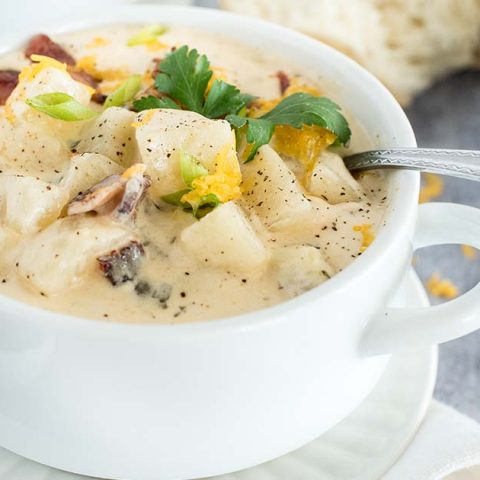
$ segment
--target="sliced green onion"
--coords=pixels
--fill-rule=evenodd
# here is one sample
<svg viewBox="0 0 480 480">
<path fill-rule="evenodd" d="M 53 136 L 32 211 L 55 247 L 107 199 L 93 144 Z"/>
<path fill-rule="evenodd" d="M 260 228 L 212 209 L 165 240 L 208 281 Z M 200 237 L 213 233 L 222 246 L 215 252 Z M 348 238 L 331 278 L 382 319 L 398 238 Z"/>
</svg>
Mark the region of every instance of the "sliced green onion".
<svg viewBox="0 0 480 480">
<path fill-rule="evenodd" d="M 183 180 L 185 184 L 190 188 L 194 179 L 207 175 L 208 171 L 196 158 L 191 155 L 181 151 L 180 156 L 180 169 Z"/>
<path fill-rule="evenodd" d="M 134 46 L 139 45 L 146 44 L 155 40 L 159 36 L 165 33 L 168 29 L 167 27 L 159 25 L 152 25 L 143 28 L 136 34 L 129 38 L 127 42 L 127 46 Z"/>
<path fill-rule="evenodd" d="M 66 93 L 57 92 L 53 93 L 39 95 L 26 100 L 25 102 L 31 107 L 56 119 L 59 119 L 65 121 L 80 121 L 90 119 L 98 115 L 99 113 L 88 108 Z"/>
<path fill-rule="evenodd" d="M 161 197 L 163 201 L 171 205 L 185 207 L 186 205 L 181 200 L 181 199 L 185 194 L 190 192 L 190 189 L 184 189 Z"/>
<path fill-rule="evenodd" d="M 108 96 L 104 103 L 104 107 L 107 108 L 117 106 L 123 106 L 135 97 L 135 95 L 141 90 L 142 79 L 141 75 L 133 75 L 124 82 L 113 92 Z"/>
</svg>

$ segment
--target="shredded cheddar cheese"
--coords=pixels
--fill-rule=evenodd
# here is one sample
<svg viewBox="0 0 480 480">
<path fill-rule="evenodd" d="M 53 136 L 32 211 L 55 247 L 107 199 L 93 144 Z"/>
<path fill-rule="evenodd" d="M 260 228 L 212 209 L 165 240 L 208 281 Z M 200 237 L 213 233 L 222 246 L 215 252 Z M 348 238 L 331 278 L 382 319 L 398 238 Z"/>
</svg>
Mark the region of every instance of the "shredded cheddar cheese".
<svg viewBox="0 0 480 480">
<path fill-rule="evenodd" d="M 136 163 L 123 172 L 122 177 L 123 179 L 127 180 L 138 174 L 142 174 L 144 173 L 146 169 L 146 165 L 141 163 Z"/>
<path fill-rule="evenodd" d="M 129 70 L 126 67 L 122 68 L 99 70 L 97 66 L 97 61 L 95 55 L 88 55 L 80 58 L 77 62 L 76 67 L 86 72 L 94 78 L 98 80 L 105 81 L 121 81 L 126 79 L 130 74 Z"/>
<path fill-rule="evenodd" d="M 438 175 L 430 173 L 424 173 L 423 178 L 424 184 L 421 189 L 419 199 L 419 203 L 424 203 L 439 197 L 443 193 L 444 187 L 444 183 L 442 178 Z"/>
<path fill-rule="evenodd" d="M 428 280 L 426 283 L 426 287 L 429 293 L 437 297 L 440 297 L 448 299 L 452 299 L 458 296 L 459 292 L 457 287 L 448 279 L 442 279 L 438 273 L 434 273 Z"/>
<path fill-rule="evenodd" d="M 372 231 L 371 232 L 372 226 L 371 224 L 363 224 L 361 225 L 357 225 L 353 226 L 353 230 L 354 232 L 358 232 L 361 234 L 362 238 L 362 242 L 360 247 L 360 251 L 363 252 L 370 246 L 373 241 L 374 241 L 375 237 Z"/>
<path fill-rule="evenodd" d="M 226 70 L 222 67 L 215 67 L 211 66 L 210 69 L 212 70 L 213 74 L 208 83 L 205 94 L 208 94 L 215 80 L 220 80 L 227 81 L 227 77 Z"/>
<path fill-rule="evenodd" d="M 43 70 L 48 67 L 55 68 L 59 70 L 66 71 L 67 69 L 67 65 L 54 59 L 47 56 L 32 54 L 30 58 L 33 63 L 22 70 L 19 75 L 19 81 L 31 81 Z"/>
<path fill-rule="evenodd" d="M 10 104 L 7 103 L 4 107 L 4 113 L 5 117 L 10 124 L 14 124 L 16 120 L 16 117 Z"/>
<path fill-rule="evenodd" d="M 241 194 L 240 186 L 242 179 L 240 168 L 234 146 L 235 144 L 233 140 L 232 143 L 228 143 L 216 156 L 215 161 L 216 168 L 214 173 L 199 177 L 193 180 L 192 185 L 192 190 L 184 195 L 181 200 L 193 206 L 199 204 L 202 198 L 209 194 L 214 194 L 220 202 L 224 203 L 239 198 Z"/>
<path fill-rule="evenodd" d="M 477 250 L 473 247 L 469 245 L 461 245 L 461 250 L 463 254 L 465 257 L 466 258 L 470 260 L 473 260 L 477 258 L 478 254 Z"/>
<path fill-rule="evenodd" d="M 111 43 L 111 40 L 107 39 L 103 37 L 97 36 L 92 39 L 86 46 L 86 48 L 91 49 L 98 48 L 104 46 L 105 46 Z"/>
<path fill-rule="evenodd" d="M 165 43 L 161 42 L 156 39 L 154 39 L 144 43 L 149 51 L 155 52 L 161 50 L 169 48 L 169 45 Z"/>
<path fill-rule="evenodd" d="M 298 159 L 304 165 L 307 174 L 312 169 L 314 164 L 320 153 L 334 143 L 336 139 L 336 135 L 328 130 L 318 126 L 313 125 L 311 126 L 305 125 L 299 129 L 289 126 L 276 126 L 274 135 L 272 139 L 273 147 L 278 153 Z M 300 83 L 294 79 L 281 97 L 267 100 L 263 99 L 256 99 L 249 111 L 249 115 L 257 118 L 268 111 L 272 109 L 285 98 L 292 94 L 301 92 L 310 94 L 316 96 L 320 96 L 321 92 L 314 87 Z"/>
<path fill-rule="evenodd" d="M 147 110 L 138 117 L 138 120 L 131 124 L 132 127 L 136 128 L 140 127 L 149 123 L 153 117 L 155 113 L 155 110 Z"/>
<path fill-rule="evenodd" d="M 280 125 L 275 128 L 275 133 L 272 140 L 273 147 L 278 153 L 298 159 L 305 167 L 307 173 L 312 169 L 320 153 L 334 143 L 337 135 L 324 128 L 314 125 L 310 126 L 306 125 L 299 129 L 289 126 L 282 126 Z"/>
</svg>

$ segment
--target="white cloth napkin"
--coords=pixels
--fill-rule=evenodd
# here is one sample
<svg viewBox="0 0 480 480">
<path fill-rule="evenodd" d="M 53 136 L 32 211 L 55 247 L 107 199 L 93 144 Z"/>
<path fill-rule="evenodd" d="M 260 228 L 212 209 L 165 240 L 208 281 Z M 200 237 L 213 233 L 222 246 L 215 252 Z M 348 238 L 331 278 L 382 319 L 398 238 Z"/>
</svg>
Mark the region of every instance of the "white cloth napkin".
<svg viewBox="0 0 480 480">
<path fill-rule="evenodd" d="M 480 425 L 474 421 L 451 408 L 437 402 L 433 401 L 425 418 L 415 438 L 403 455 L 381 480 L 480 480 Z"/>
</svg>

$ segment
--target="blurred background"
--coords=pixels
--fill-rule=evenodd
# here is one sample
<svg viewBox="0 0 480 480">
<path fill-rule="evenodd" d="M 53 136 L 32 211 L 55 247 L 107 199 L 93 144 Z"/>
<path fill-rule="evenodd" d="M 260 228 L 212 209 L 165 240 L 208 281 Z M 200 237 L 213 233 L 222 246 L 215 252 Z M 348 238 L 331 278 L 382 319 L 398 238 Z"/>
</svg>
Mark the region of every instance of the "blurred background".
<svg viewBox="0 0 480 480">
<path fill-rule="evenodd" d="M 45 21 L 83 9 L 91 10 L 96 4 L 145 3 L 195 4 L 199 6 L 225 9 L 270 20 L 304 32 L 336 47 L 362 64 L 387 85 L 404 107 L 414 129 L 419 146 L 472 149 L 480 149 L 480 0 L 169 0 L 41 0 L 0 0 L 2 7 L 2 36 L 7 39 L 19 23 L 35 22 L 36 28 Z M 435 394 L 437 398 L 480 421 L 480 332 L 440 346 L 439 377 Z M 427 288 L 432 303 L 439 303 L 467 291 L 480 280 L 480 254 L 473 249 L 456 246 L 431 247 L 417 253 L 413 265 Z M 424 179 L 420 201 L 451 201 L 480 207 L 480 184 L 427 174 Z"/>
</svg>

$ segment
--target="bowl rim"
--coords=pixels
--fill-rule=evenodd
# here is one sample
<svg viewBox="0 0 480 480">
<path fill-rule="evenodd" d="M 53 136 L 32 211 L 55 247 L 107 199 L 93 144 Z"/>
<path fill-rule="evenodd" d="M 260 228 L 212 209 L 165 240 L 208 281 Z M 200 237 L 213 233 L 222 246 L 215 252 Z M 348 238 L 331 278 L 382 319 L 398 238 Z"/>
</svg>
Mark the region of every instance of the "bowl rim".
<svg viewBox="0 0 480 480">
<path fill-rule="evenodd" d="M 220 332 L 257 329 L 267 325 L 288 320 L 292 311 L 307 307 L 311 307 L 323 297 L 358 280 L 359 276 L 378 262 L 388 249 L 398 231 L 398 225 L 408 224 L 416 213 L 420 177 L 419 173 L 410 171 L 396 171 L 391 174 L 392 199 L 388 211 L 388 221 L 381 228 L 373 243 L 361 257 L 357 258 L 343 270 L 327 281 L 309 291 L 295 297 L 262 309 L 231 316 L 179 324 L 145 323 L 126 323 L 96 319 L 61 313 L 34 306 L 4 295 L 0 295 L 0 315 L 12 314 L 33 320 L 47 327 L 124 336 L 128 338 L 151 338 L 152 334 L 168 337 L 184 336 L 189 334 L 200 335 L 214 335 Z M 114 18 L 123 18 L 116 21 L 98 12 L 81 13 L 74 18 L 58 19 L 42 25 L 43 32 L 66 33 L 103 25 L 148 23 L 154 15 L 165 14 L 182 18 L 182 22 L 169 22 L 174 25 L 192 26 L 189 21 L 194 17 L 193 26 L 201 29 L 204 19 L 247 26 L 250 30 L 263 30 L 290 42 L 316 48 L 321 56 L 326 56 L 348 68 L 370 88 L 375 89 L 379 102 L 388 107 L 398 124 L 396 128 L 396 139 L 405 147 L 417 147 L 415 136 L 406 114 L 393 96 L 379 80 L 356 62 L 337 50 L 311 37 L 279 25 L 258 19 L 220 10 L 194 6 L 125 4 L 115 7 Z M 17 31 L 16 35 L 8 37 L 0 49 L 1 55 L 20 47 L 27 36 L 35 32 L 31 26 Z M 131 20 L 140 14 L 144 20 Z M 227 33 L 222 32 L 222 36 L 228 37 Z"/>
</svg>

